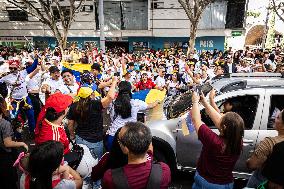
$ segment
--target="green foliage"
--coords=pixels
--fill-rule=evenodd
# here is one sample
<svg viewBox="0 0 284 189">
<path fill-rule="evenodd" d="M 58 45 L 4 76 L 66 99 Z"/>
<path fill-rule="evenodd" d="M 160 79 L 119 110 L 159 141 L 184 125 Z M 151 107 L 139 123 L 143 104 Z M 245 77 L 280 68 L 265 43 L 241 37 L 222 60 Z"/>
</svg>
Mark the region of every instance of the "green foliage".
<svg viewBox="0 0 284 189">
<path fill-rule="evenodd" d="M 269 20 L 269 29 L 268 29 L 266 41 L 265 46 L 266 48 L 270 49 L 275 46 L 275 12 L 272 12 L 271 16 Z"/>
</svg>

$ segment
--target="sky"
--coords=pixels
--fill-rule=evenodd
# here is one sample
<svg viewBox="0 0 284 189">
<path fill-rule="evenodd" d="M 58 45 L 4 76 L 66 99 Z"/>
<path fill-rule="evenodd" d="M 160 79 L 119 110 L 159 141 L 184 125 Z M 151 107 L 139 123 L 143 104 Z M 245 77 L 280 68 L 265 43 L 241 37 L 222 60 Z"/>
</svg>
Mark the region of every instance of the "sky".
<svg viewBox="0 0 284 189">
<path fill-rule="evenodd" d="M 258 13 L 260 13 L 260 15 L 258 18 L 248 17 L 247 20 L 247 24 L 248 26 L 262 24 L 260 25 L 264 25 L 266 19 L 267 13 L 267 9 L 266 9 L 268 5 L 269 0 L 248 0 L 249 2 L 248 7 L 248 11 Z M 277 15 L 276 14 L 275 29 L 279 32 L 280 32 L 284 34 L 284 23 L 279 19 Z"/>
</svg>

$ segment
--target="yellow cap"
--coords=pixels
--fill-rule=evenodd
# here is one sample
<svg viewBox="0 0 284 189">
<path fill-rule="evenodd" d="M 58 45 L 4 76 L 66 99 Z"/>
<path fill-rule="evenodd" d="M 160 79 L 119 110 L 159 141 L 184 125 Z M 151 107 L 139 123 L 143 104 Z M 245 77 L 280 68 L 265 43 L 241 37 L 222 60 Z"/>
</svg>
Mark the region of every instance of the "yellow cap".
<svg viewBox="0 0 284 189">
<path fill-rule="evenodd" d="M 93 92 L 93 90 L 91 88 L 87 87 L 81 87 L 79 90 L 79 91 L 77 96 L 81 98 L 86 98 L 90 96 Z"/>
</svg>

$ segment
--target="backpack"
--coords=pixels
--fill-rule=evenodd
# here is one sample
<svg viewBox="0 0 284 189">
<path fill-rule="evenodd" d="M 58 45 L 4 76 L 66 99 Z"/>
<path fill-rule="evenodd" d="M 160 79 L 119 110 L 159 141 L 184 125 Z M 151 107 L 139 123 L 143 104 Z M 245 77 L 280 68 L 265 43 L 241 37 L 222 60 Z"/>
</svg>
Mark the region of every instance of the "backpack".
<svg viewBox="0 0 284 189">
<path fill-rule="evenodd" d="M 158 163 L 152 163 L 150 174 L 147 184 L 146 189 L 159 189 L 162 178 L 162 168 L 160 164 Z M 123 167 L 114 169 L 111 170 L 112 174 L 112 179 L 116 189 L 130 189 L 129 185 L 128 184 L 127 178 L 124 173 L 123 168 Z"/>
</svg>

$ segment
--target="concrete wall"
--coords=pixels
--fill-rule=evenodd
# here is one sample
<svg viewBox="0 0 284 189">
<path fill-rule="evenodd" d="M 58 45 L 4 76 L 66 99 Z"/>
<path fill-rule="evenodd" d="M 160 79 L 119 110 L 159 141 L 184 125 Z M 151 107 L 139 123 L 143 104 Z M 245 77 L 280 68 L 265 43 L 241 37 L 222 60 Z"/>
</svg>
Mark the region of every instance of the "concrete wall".
<svg viewBox="0 0 284 189">
<path fill-rule="evenodd" d="M 153 2 L 159 2 L 162 6 L 157 9 L 151 10 L 151 0 L 148 0 L 148 30 L 115 30 L 106 32 L 107 37 L 139 36 L 164 37 L 187 37 L 189 33 L 190 23 L 184 11 L 177 0 L 159 0 Z M 29 15 L 29 22 L 10 22 L 5 8 L 11 9 L 13 7 L 8 4 L 3 4 L 3 0 L 1 0 L 0 6 L 2 6 L 2 10 L 0 10 L 0 36 L 53 36 L 52 32 L 45 26 Z M 226 36 L 225 28 L 226 6 L 226 1 L 218 1 L 211 5 L 205 10 L 199 25 L 199 30 L 197 34 L 199 36 Z M 75 22 L 73 23 L 69 33 L 69 37 L 99 37 L 99 32 L 95 30 L 96 28 L 94 12 L 79 12 L 75 19 Z M 86 5 L 92 5 L 93 1 L 86 1 Z"/>
</svg>

